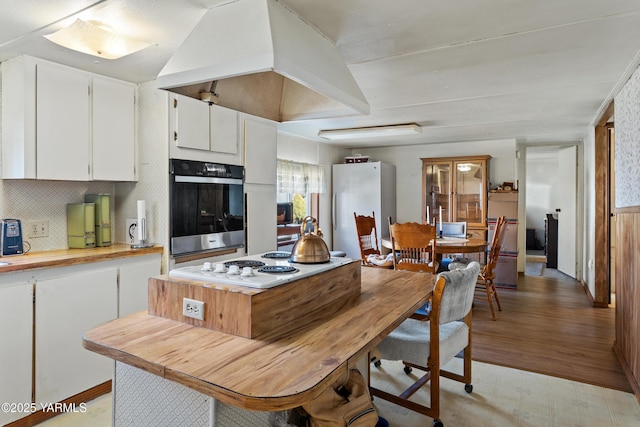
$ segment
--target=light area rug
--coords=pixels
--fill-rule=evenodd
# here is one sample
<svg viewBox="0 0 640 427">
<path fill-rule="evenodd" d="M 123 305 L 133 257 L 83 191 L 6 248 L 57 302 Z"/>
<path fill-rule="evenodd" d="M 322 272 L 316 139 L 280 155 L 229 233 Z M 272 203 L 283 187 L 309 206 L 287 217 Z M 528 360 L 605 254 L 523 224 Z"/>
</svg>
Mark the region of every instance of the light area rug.
<svg viewBox="0 0 640 427">
<path fill-rule="evenodd" d="M 472 361 L 472 375 L 473 393 L 465 393 L 464 384 L 441 377 L 441 407 L 440 418 L 446 427 L 518 426 L 523 427 L 546 426 L 569 427 L 640 427 L 640 405 L 633 394 L 524 371 Z M 404 374 L 402 362 L 383 360 L 380 368 L 371 367 L 371 384 L 375 387 L 398 394 L 425 373 L 415 369 L 410 375 Z M 392 427 L 430 427 L 433 419 L 375 397 L 374 404 L 380 415 L 388 420 Z M 418 403 L 429 403 L 429 383 L 411 398 Z M 446 366 L 450 370 L 462 373 L 462 360 L 455 358 Z"/>
<path fill-rule="evenodd" d="M 640 427 L 640 405 L 633 394 L 533 373 L 473 361 L 472 370 L 473 393 L 465 393 L 463 383 L 441 378 L 441 419 L 446 427 L 532 427 L 545 426 L 568 427 Z M 87 403 L 87 411 L 83 413 L 66 413 L 39 424 L 38 427 L 107 427 L 112 425 L 111 398 L 110 393 Z M 384 390 L 401 392 L 423 372 L 416 370 L 410 375 L 404 374 L 402 363 L 383 360 L 380 370 L 371 365 L 371 384 Z M 432 419 L 375 397 L 374 404 L 378 413 L 389 421 L 392 427 L 428 427 L 432 425 Z M 418 402 L 428 402 L 428 384 L 412 398 Z M 446 368 L 461 373 L 463 360 L 455 358 Z"/>
</svg>

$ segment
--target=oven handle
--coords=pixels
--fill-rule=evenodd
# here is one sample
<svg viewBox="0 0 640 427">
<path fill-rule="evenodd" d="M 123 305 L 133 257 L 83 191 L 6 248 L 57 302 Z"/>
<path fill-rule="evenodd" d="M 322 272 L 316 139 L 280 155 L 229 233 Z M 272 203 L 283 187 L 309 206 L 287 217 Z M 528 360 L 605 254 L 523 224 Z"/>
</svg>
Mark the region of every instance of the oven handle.
<svg viewBox="0 0 640 427">
<path fill-rule="evenodd" d="M 175 182 L 186 183 L 202 183 L 221 184 L 242 185 L 244 180 L 240 179 L 229 178 L 211 177 L 189 176 L 179 176 L 175 175 Z"/>
</svg>

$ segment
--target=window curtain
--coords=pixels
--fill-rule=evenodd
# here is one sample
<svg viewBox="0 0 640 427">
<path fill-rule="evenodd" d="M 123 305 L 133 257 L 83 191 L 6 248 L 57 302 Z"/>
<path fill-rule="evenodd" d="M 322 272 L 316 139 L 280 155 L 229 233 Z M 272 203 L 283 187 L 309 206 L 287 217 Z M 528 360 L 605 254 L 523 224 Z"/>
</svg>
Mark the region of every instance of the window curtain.
<svg viewBox="0 0 640 427">
<path fill-rule="evenodd" d="M 324 168 L 319 165 L 306 164 L 282 160 L 277 160 L 277 192 L 282 193 L 295 194 L 322 193 L 326 193 L 326 188 L 324 172 Z"/>
</svg>

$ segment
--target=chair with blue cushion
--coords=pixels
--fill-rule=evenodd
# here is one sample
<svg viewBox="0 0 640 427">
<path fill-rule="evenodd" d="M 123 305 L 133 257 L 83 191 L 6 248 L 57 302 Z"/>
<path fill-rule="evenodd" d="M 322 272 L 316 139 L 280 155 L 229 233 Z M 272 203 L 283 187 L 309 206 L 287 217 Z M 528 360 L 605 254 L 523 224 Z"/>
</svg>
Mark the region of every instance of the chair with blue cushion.
<svg viewBox="0 0 640 427">
<path fill-rule="evenodd" d="M 463 269 L 439 273 L 434 288 L 428 322 L 408 318 L 376 347 L 382 359 L 403 361 L 405 374 L 409 375 L 413 368 L 426 373 L 405 391 L 397 395 L 371 387 L 370 390 L 373 395 L 433 418 L 433 425 L 437 427 L 444 426 L 439 418 L 440 410 L 440 376 L 465 383 L 465 391 L 471 393 L 473 389 L 471 382 L 471 343 L 472 327 L 471 310 L 476 282 L 480 271 L 480 264 L 474 261 Z M 430 383 L 430 401 L 428 405 L 409 400 L 413 394 L 428 382 Z M 461 352 L 463 353 L 463 374 L 443 370 L 442 367 Z"/>
</svg>

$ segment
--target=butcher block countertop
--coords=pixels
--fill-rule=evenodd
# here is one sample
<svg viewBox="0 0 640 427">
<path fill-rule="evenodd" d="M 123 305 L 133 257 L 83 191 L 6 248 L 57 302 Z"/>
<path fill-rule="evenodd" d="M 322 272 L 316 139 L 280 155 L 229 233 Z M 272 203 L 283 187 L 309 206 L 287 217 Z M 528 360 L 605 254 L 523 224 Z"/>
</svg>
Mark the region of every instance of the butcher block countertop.
<svg viewBox="0 0 640 427">
<path fill-rule="evenodd" d="M 0 263 L 10 263 L 7 265 L 0 265 L 0 273 L 19 271 L 49 267 L 60 267 L 104 261 L 113 259 L 130 257 L 163 252 L 163 246 L 155 246 L 148 248 L 134 249 L 128 244 L 112 244 L 111 246 L 91 248 L 87 249 L 64 249 L 48 251 L 34 252 L 30 252 L 23 255 L 0 257 Z"/>
<path fill-rule="evenodd" d="M 272 411 L 297 407 L 314 398 L 362 357 L 431 297 L 435 276 L 429 274 L 363 267 L 361 273 L 361 294 L 356 304 L 343 309 L 331 316 L 317 317 L 282 334 L 275 330 L 254 339 L 237 336 L 141 312 L 100 325 L 85 332 L 82 345 L 90 350 L 191 388 L 228 404 L 251 410 Z"/>
</svg>

